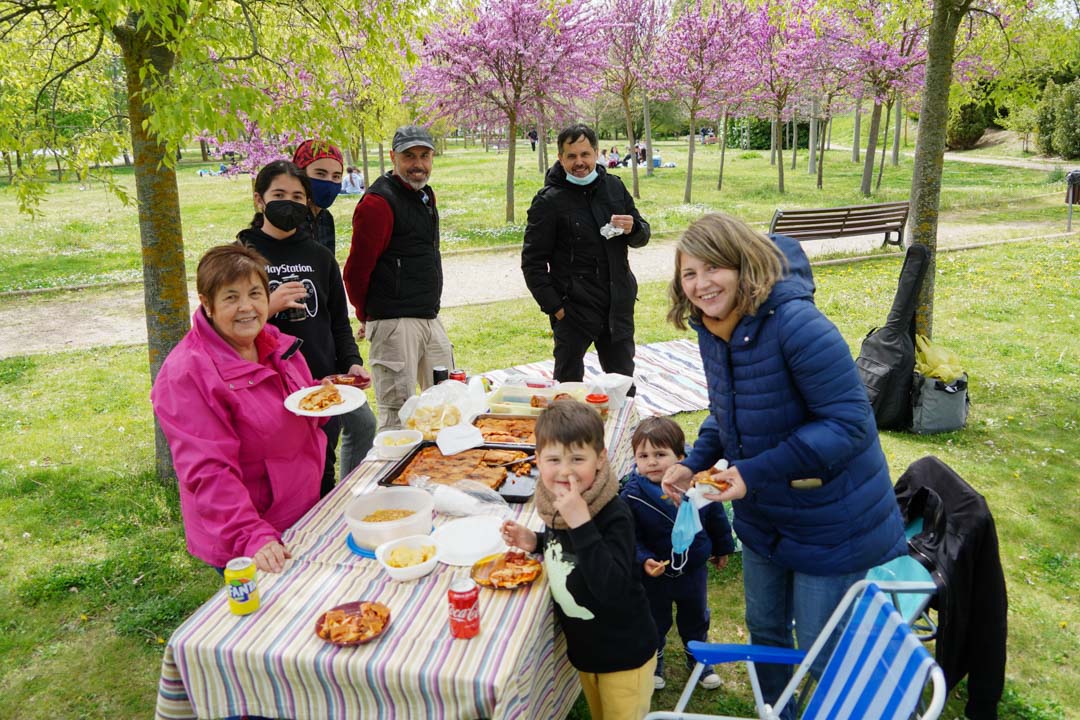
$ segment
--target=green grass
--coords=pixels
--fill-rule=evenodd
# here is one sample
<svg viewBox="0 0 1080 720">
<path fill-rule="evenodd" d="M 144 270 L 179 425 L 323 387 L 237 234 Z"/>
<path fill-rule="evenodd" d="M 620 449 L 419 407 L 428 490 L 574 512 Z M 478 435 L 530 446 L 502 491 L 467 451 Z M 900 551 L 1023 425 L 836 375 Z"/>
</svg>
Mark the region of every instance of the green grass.
<svg viewBox="0 0 1080 720">
<path fill-rule="evenodd" d="M 881 188 L 869 201 L 858 193 L 862 164 L 851 163 L 848 150 L 826 153 L 823 191 L 806 171 L 807 153 L 800 151 L 797 170 L 790 170 L 790 153 L 785 160 L 785 195 L 777 193 L 777 169 L 769 165 L 767 152 L 744 152 L 733 149 L 726 155 L 723 191 L 716 191 L 720 154 L 718 145 L 696 147 L 692 203 L 683 203 L 687 153 L 686 142 L 664 141 L 656 144 L 665 161 L 674 161 L 678 167 L 657 170 L 651 178 L 640 172 L 641 199 L 637 204 L 657 235 L 677 233 L 706 210 L 724 210 L 764 228 L 776 207 L 813 207 L 908 199 L 912 160 L 904 157 L 897 169 L 887 165 Z M 136 206 L 124 206 L 97 185 L 81 191 L 77 182 L 49 183 L 39 218 L 32 221 L 18 213 L 13 189 L 0 184 L 0 292 L 141 280 L 143 274 Z M 451 144 L 447 152 L 436 159 L 432 181 L 440 199 L 444 251 L 520 244 L 529 203 L 543 182 L 534 155 L 523 142 L 518 148 L 515 178 L 515 223 L 505 223 L 505 168 L 508 154 Z M 251 184 L 247 177 L 198 177 L 197 168 L 217 165 L 183 161 L 178 172 L 184 241 L 189 276 L 202 253 L 212 245 L 230 241 L 252 218 Z M 945 166 L 941 204 L 943 221 L 950 221 L 954 212 L 1013 215 L 1037 195 L 1064 192 L 1060 180 L 1049 182 L 1049 172 L 955 162 Z M 340 196 L 332 208 L 338 226 L 338 262 L 347 259 L 355 198 Z M 1043 223 L 1062 222 L 1061 197 L 1038 201 L 1038 214 L 1023 219 Z M 135 196 L 131 168 L 117 168 L 117 179 Z M 630 185 L 631 170 L 620 168 L 616 171 Z"/>
<path fill-rule="evenodd" d="M 180 622 L 219 587 L 218 575 L 186 554 L 175 486 L 162 486 L 153 477 L 153 440 L 145 348 L 128 347 L 0 360 L 0 631 L 0 718 L 143 718 L 152 716 L 163 642 Z M 1080 716 L 1080 509 L 1080 339 L 1080 254 L 1074 241 L 1054 240 L 993 247 L 939 256 L 935 321 L 935 340 L 961 354 L 971 381 L 972 409 L 967 429 L 932 437 L 886 432 L 881 439 L 894 479 L 913 460 L 931 453 L 945 460 L 986 497 L 995 516 L 1010 598 L 1006 696 L 1001 708 L 1002 720 L 1038 720 Z M 448 309 L 443 315 L 460 364 L 477 372 L 547 358 L 551 347 L 548 327 L 530 300 Z M 817 301 L 856 351 L 864 332 L 884 319 L 894 290 L 900 259 L 894 254 L 875 261 L 816 268 Z M 738 642 L 746 639 L 738 560 L 711 576 L 712 639 Z M 751 693 L 742 668 L 723 668 L 721 690 L 695 693 L 693 710 L 747 712 Z M 636 317 L 639 343 L 685 336 L 663 322 L 666 306 L 663 283 L 643 285 Z M 678 639 L 669 638 L 669 688 L 654 695 L 654 708 L 672 708 L 685 675 L 678 657 Z M 704 413 L 685 413 L 676 418 L 693 438 Z M 963 697 L 950 699 L 946 718 L 962 717 Z M 588 717 L 580 705 L 575 717 Z"/>
</svg>

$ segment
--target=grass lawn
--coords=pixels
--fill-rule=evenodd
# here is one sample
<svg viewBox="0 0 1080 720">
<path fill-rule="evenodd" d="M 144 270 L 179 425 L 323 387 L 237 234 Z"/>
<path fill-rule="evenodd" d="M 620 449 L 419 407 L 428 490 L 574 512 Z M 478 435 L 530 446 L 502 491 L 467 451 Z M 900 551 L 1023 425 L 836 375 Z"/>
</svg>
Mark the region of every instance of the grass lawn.
<svg viewBox="0 0 1080 720">
<path fill-rule="evenodd" d="M 674 161 L 678 167 L 659 169 L 649 178 L 641 168 L 639 210 L 652 224 L 655 234 L 675 234 L 704 211 L 724 210 L 765 228 L 776 207 L 814 207 L 902 200 L 910 193 L 911 158 L 902 158 L 899 167 L 886 166 L 882 187 L 868 200 L 858 193 L 862 166 L 851 162 L 849 150 L 826 153 L 823 191 L 816 188 L 814 178 L 806 173 L 807 151 L 800 151 L 797 170 L 790 169 L 790 153 L 785 160 L 785 195 L 777 194 L 776 168 L 769 165 L 767 151 L 727 151 L 722 192 L 716 189 L 721 154 L 717 145 L 696 147 L 692 203 L 683 203 L 688 147 L 685 142 L 661 141 L 656 146 L 665 161 Z M 142 279 L 142 264 L 136 207 L 122 205 L 98 186 L 80 191 L 77 182 L 49 183 L 39 219 L 31 220 L 19 214 L 13 190 L 0 184 L 0 292 Z M 523 141 L 518 148 L 515 179 L 516 223 L 506 223 L 504 198 L 506 154 L 453 144 L 435 162 L 433 181 L 442 211 L 442 242 L 445 251 L 520 244 L 529 202 L 542 183 L 534 155 Z M 945 166 L 941 206 L 943 219 L 985 223 L 984 215 L 1014 214 L 1027 207 L 1024 223 L 1064 223 L 1061 179 L 1051 180 L 1048 172 L 954 162 Z M 251 186 L 248 177 L 199 177 L 196 169 L 218 165 L 183 161 L 178 174 L 188 274 L 192 275 L 198 259 L 209 246 L 229 241 L 252 219 Z M 340 196 L 332 208 L 338 228 L 338 260 L 343 264 L 348 253 L 354 197 Z M 134 198 L 134 181 L 130 168 L 117 168 L 118 178 Z M 630 169 L 616 170 L 629 186 Z"/>
<path fill-rule="evenodd" d="M 172 630 L 219 587 L 218 575 L 186 554 L 175 487 L 155 481 L 146 351 L 142 346 L 0 360 L 0 672 L 0 718 L 146 718 L 153 714 L 162 647 Z M 1004 720 L 1080 717 L 1080 554 L 1080 444 L 1077 440 L 1080 423 L 1080 256 L 1075 241 L 1055 240 L 992 247 L 939 256 L 935 329 L 937 341 L 961 353 L 971 379 L 972 413 L 964 431 L 924 437 L 886 431 L 883 444 L 894 478 L 912 461 L 929 453 L 939 456 L 985 495 L 995 516 L 1010 597 L 1010 635 Z M 477 372 L 549 357 L 550 333 L 530 300 L 450 309 L 443 315 L 461 365 Z M 874 261 L 816 268 L 817 303 L 837 324 L 854 351 L 868 329 L 883 322 L 896 285 L 897 255 Z M 711 577 L 712 639 L 730 641 L 745 639 L 739 561 Z M 684 336 L 663 322 L 666 305 L 663 284 L 643 285 L 637 313 L 639 343 Z M 751 691 L 740 668 L 724 668 L 722 690 L 696 693 L 697 711 L 747 711 Z M 667 689 L 654 695 L 654 708 L 672 708 L 684 677 L 672 637 Z M 676 417 L 693 438 L 704 413 L 687 413 Z M 961 717 L 963 703 L 953 698 L 945 717 Z"/>
</svg>

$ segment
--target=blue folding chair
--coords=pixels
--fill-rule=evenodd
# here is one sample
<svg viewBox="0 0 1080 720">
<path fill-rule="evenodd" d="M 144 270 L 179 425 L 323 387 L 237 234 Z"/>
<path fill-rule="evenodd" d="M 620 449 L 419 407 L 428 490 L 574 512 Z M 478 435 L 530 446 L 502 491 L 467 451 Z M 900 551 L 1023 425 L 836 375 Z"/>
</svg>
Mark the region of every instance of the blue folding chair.
<svg viewBox="0 0 1080 720">
<path fill-rule="evenodd" d="M 707 715 L 684 712 L 705 664 L 745 661 L 748 668 L 759 720 L 777 720 L 782 709 L 794 701 L 813 664 L 841 623 L 846 623 L 837 636 L 832 654 L 806 699 L 801 719 L 878 720 L 908 720 L 920 706 L 924 689 L 930 681 L 933 687 L 931 701 L 918 718 L 933 720 L 939 717 L 946 700 L 946 684 L 942 671 L 889 600 L 887 593 L 934 593 L 937 587 L 930 583 L 875 583 L 864 580 L 855 584 L 845 595 L 813 645 L 807 651 L 766 646 L 714 644 L 691 641 L 689 647 L 697 662 L 674 711 L 649 712 L 645 720 L 750 720 L 729 716 Z M 755 668 L 756 662 L 798 665 L 792 678 L 773 707 L 764 702 Z"/>
<path fill-rule="evenodd" d="M 921 641 L 926 642 L 935 639 L 938 627 L 927 611 L 935 593 L 890 593 L 891 601 L 904 619 L 912 628 Z M 910 549 L 908 553 L 869 570 L 866 575 L 866 579 L 878 583 L 879 587 L 884 583 L 902 582 L 934 583 L 934 578 L 930 571 L 911 555 Z M 910 542 L 911 538 L 923 532 L 924 522 L 922 517 L 917 517 L 905 527 L 906 539 Z"/>
</svg>

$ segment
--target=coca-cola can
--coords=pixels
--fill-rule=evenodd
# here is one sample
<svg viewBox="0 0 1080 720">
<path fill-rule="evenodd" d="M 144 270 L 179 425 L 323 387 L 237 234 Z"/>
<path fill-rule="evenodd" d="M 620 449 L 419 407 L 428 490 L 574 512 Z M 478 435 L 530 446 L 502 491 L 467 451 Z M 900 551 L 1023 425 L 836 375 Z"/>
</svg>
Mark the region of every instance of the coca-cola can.
<svg viewBox="0 0 1080 720">
<path fill-rule="evenodd" d="M 479 588 L 476 582 L 468 577 L 460 577 L 451 583 L 448 593 L 450 628 L 453 637 L 467 639 L 478 635 L 480 625 L 479 618 Z"/>
<path fill-rule="evenodd" d="M 459 381 L 463 383 L 467 382 L 467 374 L 465 370 L 456 368 L 450 371 L 448 377 L 451 380 L 455 380 Z"/>
</svg>

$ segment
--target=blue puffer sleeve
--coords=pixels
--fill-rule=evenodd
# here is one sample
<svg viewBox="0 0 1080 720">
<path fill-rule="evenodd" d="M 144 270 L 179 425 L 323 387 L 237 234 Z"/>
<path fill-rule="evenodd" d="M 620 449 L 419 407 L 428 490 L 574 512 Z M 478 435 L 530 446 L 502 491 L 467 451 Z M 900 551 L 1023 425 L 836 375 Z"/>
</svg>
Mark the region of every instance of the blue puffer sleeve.
<svg viewBox="0 0 1080 720">
<path fill-rule="evenodd" d="M 686 466 L 696 473 L 711 467 L 723 457 L 724 450 L 719 434 L 717 419 L 711 414 L 706 417 L 700 429 L 698 436 L 689 454 L 679 463 Z"/>
<path fill-rule="evenodd" d="M 783 304 L 778 311 L 780 346 L 796 392 L 800 395 L 810 417 L 778 445 L 751 458 L 739 460 L 736 464 L 747 486 L 760 492 L 768 492 L 769 486 L 786 493 L 788 480 L 819 477 L 826 482 L 842 470 L 863 445 L 868 428 L 875 428 L 868 421 L 872 411 L 848 347 L 838 330 L 810 301 L 796 301 Z M 756 482 L 762 478 L 783 479 L 782 483 Z"/>
</svg>

